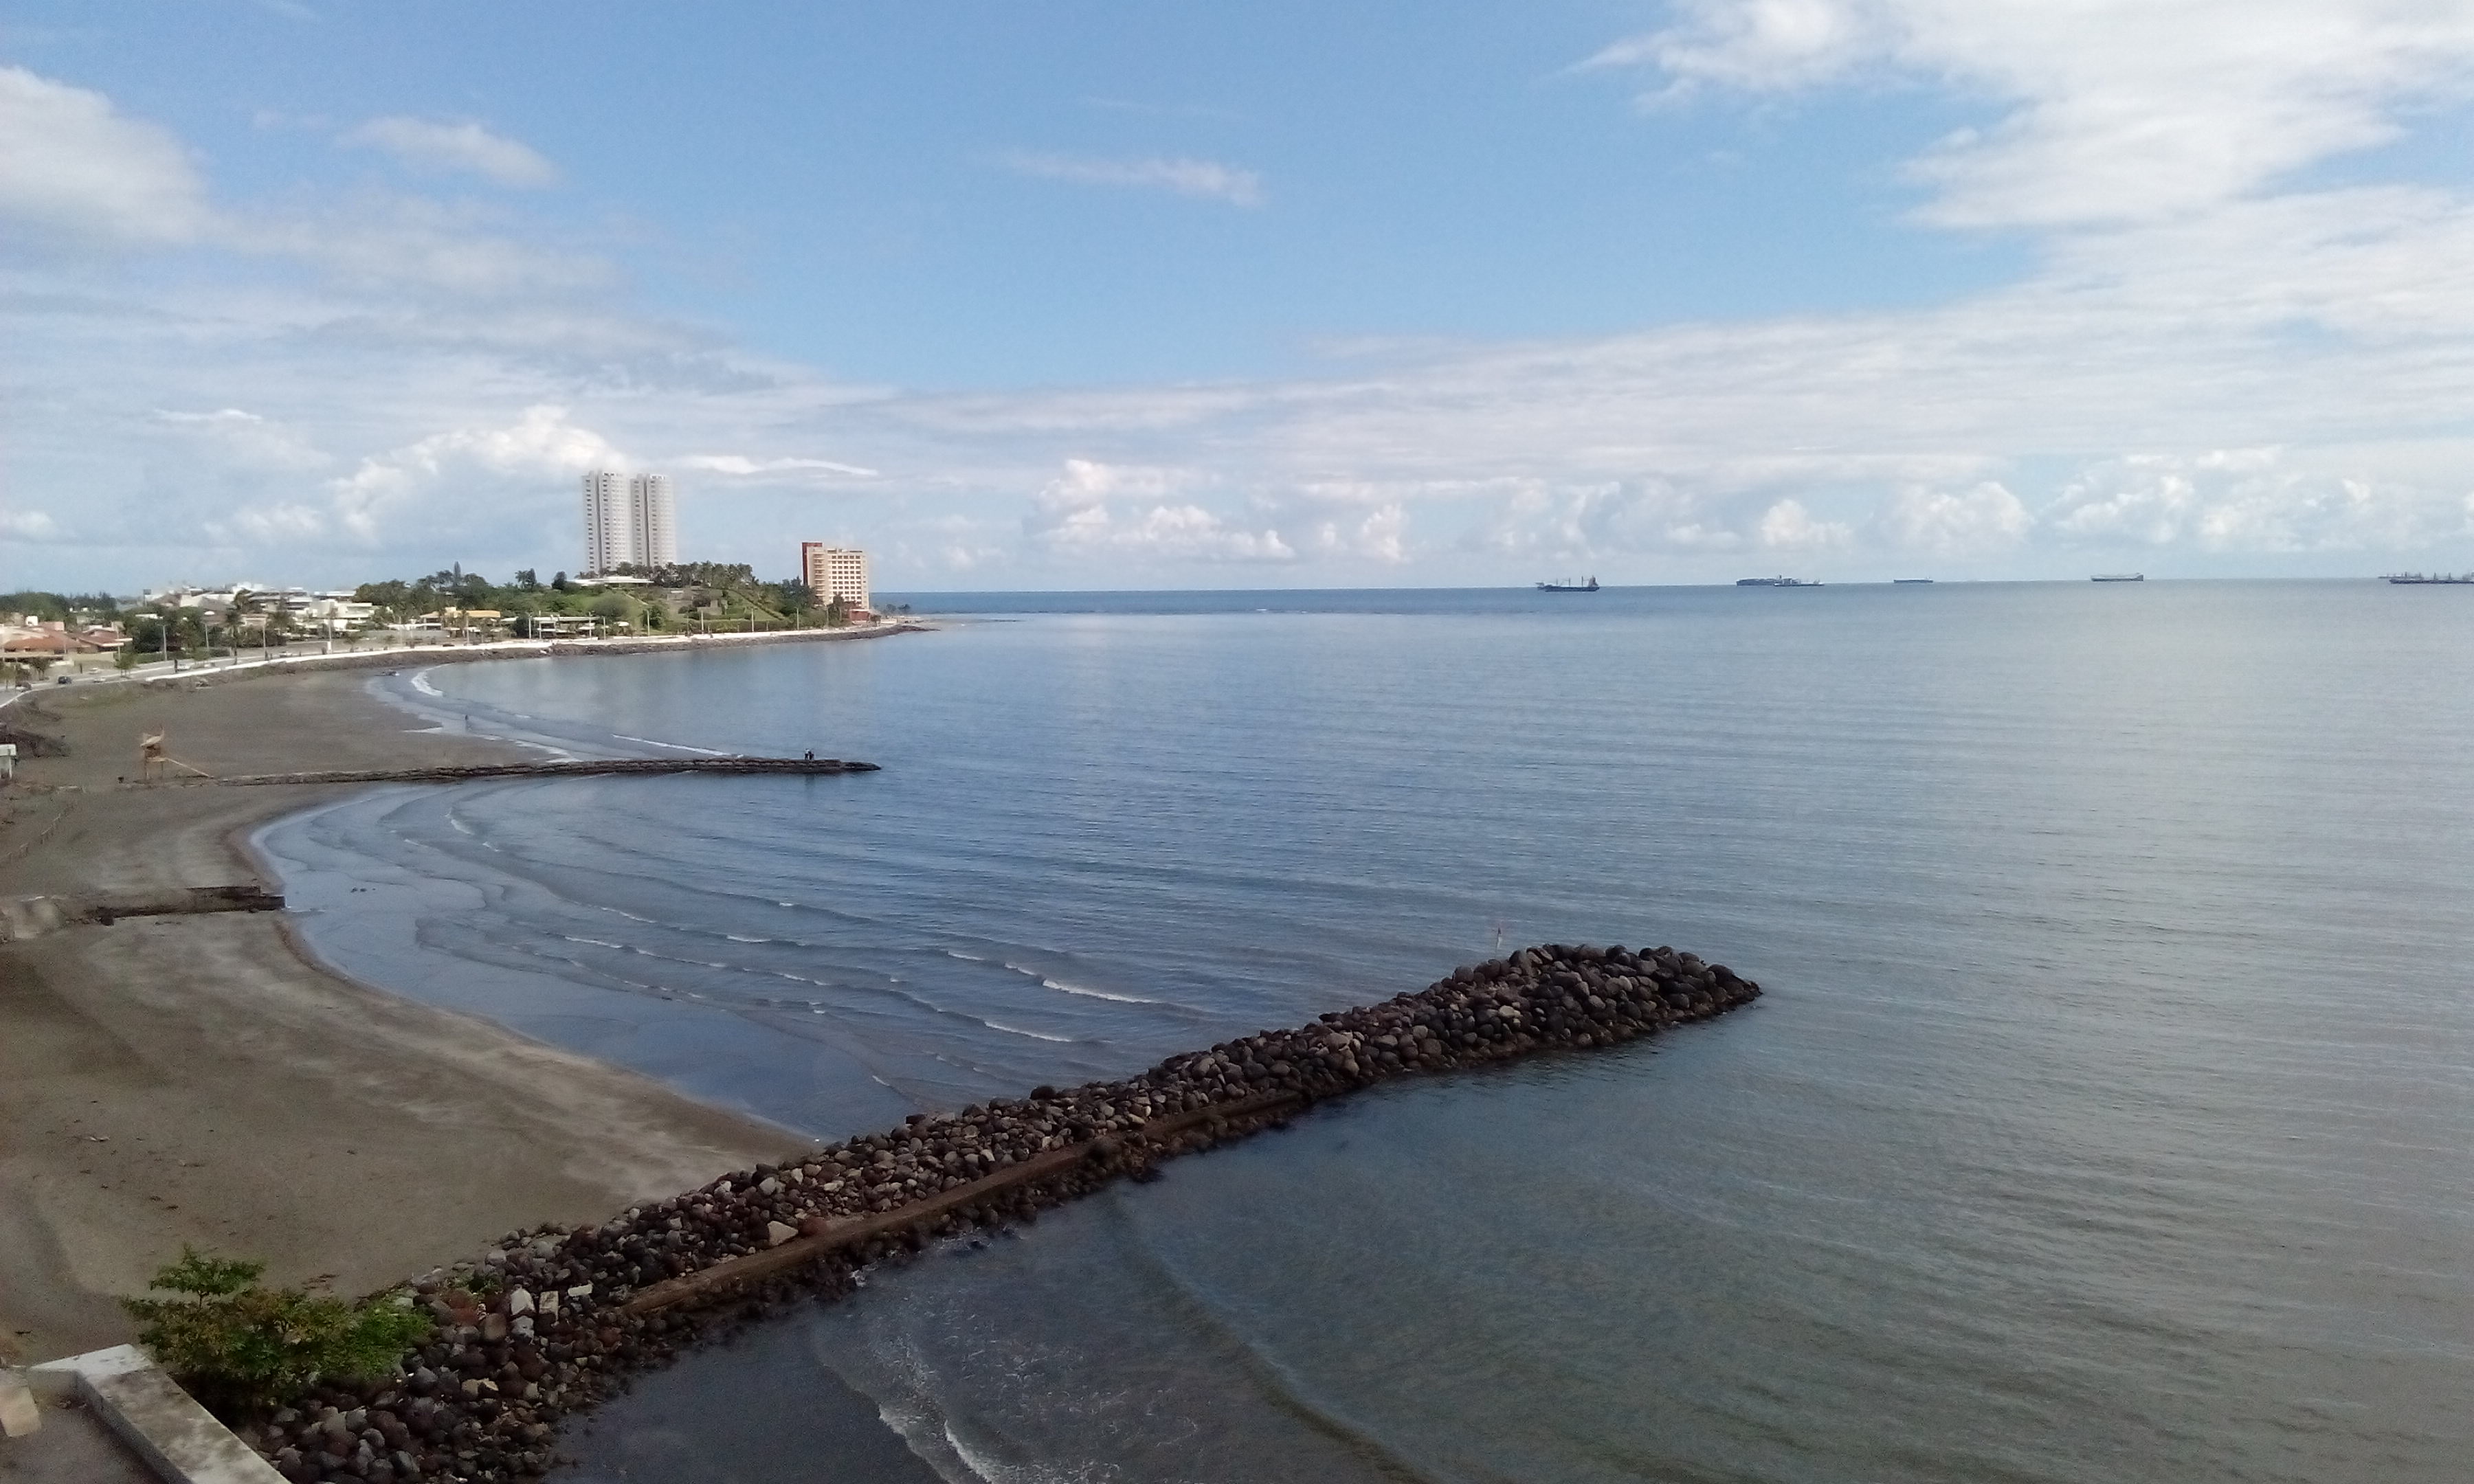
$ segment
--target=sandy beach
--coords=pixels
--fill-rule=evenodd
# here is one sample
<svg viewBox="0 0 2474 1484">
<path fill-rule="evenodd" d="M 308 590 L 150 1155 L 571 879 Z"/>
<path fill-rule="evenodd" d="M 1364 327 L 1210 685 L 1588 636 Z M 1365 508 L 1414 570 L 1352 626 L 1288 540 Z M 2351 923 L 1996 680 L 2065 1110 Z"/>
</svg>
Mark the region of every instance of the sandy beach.
<svg viewBox="0 0 2474 1484">
<path fill-rule="evenodd" d="M 473 1252 L 518 1225 L 591 1221 L 800 1146 L 795 1135 L 681 1098 L 644 1078 L 525 1040 L 488 1022 L 429 1008 L 341 979 L 303 956 L 280 913 L 126 919 L 0 945 L 0 1358 L 37 1359 L 129 1339 L 133 1328 L 114 1304 L 187 1244 L 268 1261 L 270 1279 L 360 1293 Z M 365 692 L 366 676 L 345 671 L 224 679 L 209 688 L 113 685 L 37 694 L 4 714 L 67 741 L 67 756 L 24 759 L 0 822 L 0 897 L 135 891 L 262 881 L 245 839 L 268 819 L 342 796 L 349 788 L 133 786 L 140 731 L 165 731 L 171 754 L 212 774 L 500 761 L 521 755 L 499 743 L 432 731 Z"/>
</svg>

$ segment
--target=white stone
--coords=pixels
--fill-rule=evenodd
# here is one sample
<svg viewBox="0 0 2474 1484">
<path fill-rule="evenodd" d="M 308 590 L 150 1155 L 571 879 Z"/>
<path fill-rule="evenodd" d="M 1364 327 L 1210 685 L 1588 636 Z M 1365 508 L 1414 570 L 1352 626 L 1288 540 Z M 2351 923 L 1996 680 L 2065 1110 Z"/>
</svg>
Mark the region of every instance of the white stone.
<svg viewBox="0 0 2474 1484">
<path fill-rule="evenodd" d="M 757 1189 L 762 1193 L 768 1196 L 778 1193 L 783 1187 L 780 1182 L 773 1178 L 769 1177 L 758 1184 Z"/>
<path fill-rule="evenodd" d="M 512 1317 L 525 1315 L 535 1312 L 536 1304 L 534 1297 L 529 1290 L 520 1287 L 511 1290 L 508 1297 L 507 1311 Z"/>
<path fill-rule="evenodd" d="M 775 1220 L 767 1222 L 766 1228 L 768 1246 L 776 1247 L 797 1235 L 797 1229 Z"/>
</svg>

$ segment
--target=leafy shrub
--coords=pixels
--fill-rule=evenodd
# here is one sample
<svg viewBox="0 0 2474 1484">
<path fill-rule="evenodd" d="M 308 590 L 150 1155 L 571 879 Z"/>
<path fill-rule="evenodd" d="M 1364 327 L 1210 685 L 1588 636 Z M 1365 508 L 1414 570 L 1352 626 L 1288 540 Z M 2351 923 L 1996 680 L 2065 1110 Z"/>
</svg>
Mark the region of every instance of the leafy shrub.
<svg viewBox="0 0 2474 1484">
<path fill-rule="evenodd" d="M 432 1327 L 427 1315 L 380 1301 L 352 1304 L 294 1289 L 270 1290 L 255 1284 L 264 1263 L 202 1256 L 184 1245 L 181 1260 L 158 1271 L 149 1288 L 182 1297 L 122 1299 L 123 1308 L 146 1325 L 138 1339 L 173 1376 L 211 1409 L 230 1417 L 263 1411 L 290 1400 L 322 1380 L 369 1381 L 390 1374 L 407 1350 L 426 1337 Z"/>
</svg>

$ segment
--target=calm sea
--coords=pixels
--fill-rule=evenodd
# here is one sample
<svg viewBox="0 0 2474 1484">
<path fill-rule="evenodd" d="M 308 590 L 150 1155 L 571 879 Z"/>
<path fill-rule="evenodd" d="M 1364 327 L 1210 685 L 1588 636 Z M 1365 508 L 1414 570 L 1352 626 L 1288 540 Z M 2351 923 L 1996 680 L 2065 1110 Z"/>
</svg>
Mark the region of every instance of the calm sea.
<svg viewBox="0 0 2474 1484">
<path fill-rule="evenodd" d="M 802 1310 L 648 1380 L 570 1443 L 595 1479 L 2434 1481 L 2467 1477 L 2474 1421 L 2474 590 L 2325 582 L 913 599 L 956 619 L 923 636 L 691 656 L 440 667 L 379 682 L 437 722 L 584 753 L 699 749 L 867 757 L 885 771 L 851 778 L 617 779 L 380 791 L 265 832 L 317 948 L 352 974 L 626 1064 L 810 1135 L 835 1137 L 1041 1083 L 1128 1074 L 1169 1053 L 1413 988 L 1504 943 L 1672 944 L 1736 968 L 1770 993 L 1738 1016 L 1616 1051 L 1382 1090 L 991 1239 L 876 1275 L 855 1301 Z"/>
</svg>

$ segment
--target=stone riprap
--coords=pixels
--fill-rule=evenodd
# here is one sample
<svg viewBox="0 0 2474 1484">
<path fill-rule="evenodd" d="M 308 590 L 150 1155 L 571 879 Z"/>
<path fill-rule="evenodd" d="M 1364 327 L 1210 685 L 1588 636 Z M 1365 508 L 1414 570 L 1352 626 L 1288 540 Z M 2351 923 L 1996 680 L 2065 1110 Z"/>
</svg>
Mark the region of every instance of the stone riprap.
<svg viewBox="0 0 2474 1484">
<path fill-rule="evenodd" d="M 1151 1179 L 1156 1161 L 1274 1125 L 1310 1103 L 1399 1077 L 1501 1062 L 1548 1050 L 1613 1045 L 1749 1003 L 1759 987 L 1686 952 L 1545 945 L 1456 971 L 1424 991 L 1175 1057 L 1131 1079 L 1032 1093 L 950 1113 L 912 1115 L 904 1126 L 759 1166 L 591 1228 L 514 1233 L 479 1258 L 426 1275 L 397 1299 L 427 1309 L 439 1326 L 392 1380 L 358 1390 L 326 1388 L 239 1431 L 289 1479 L 505 1479 L 540 1475 L 553 1464 L 555 1424 L 620 1390 L 631 1374 L 661 1364 L 716 1324 L 736 1324 L 797 1297 L 847 1294 L 862 1266 L 913 1254 L 933 1238 L 1019 1220 L 1120 1178 Z"/>
</svg>

